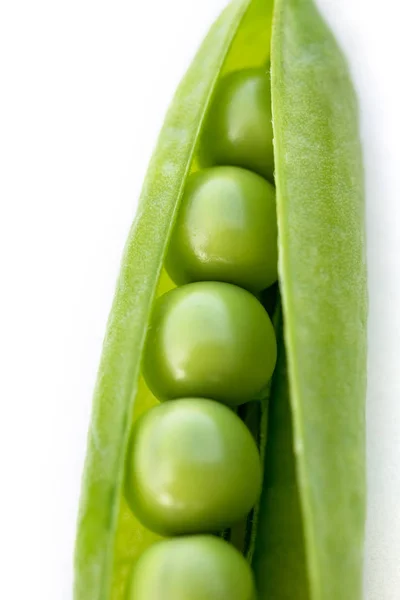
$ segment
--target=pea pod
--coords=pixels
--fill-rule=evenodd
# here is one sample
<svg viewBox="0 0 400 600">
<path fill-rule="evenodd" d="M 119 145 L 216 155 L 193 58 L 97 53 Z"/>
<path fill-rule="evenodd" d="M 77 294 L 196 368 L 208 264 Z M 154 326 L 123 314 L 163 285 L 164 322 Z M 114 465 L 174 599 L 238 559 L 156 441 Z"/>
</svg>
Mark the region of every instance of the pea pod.
<svg viewBox="0 0 400 600">
<path fill-rule="evenodd" d="M 142 377 L 143 352 L 155 300 L 175 286 L 164 269 L 166 254 L 189 175 L 204 166 L 203 139 L 220 80 L 230 72 L 250 68 L 268 70 L 270 60 L 279 261 L 279 294 L 266 296 L 278 335 L 278 364 L 271 387 L 264 387 L 251 407 L 239 413 L 257 435 L 265 471 L 262 498 L 250 517 L 227 534 L 252 563 L 260 599 L 361 600 L 361 580 L 365 493 L 364 454 L 364 421 L 366 322 L 366 278 L 365 274 L 362 167 L 358 137 L 356 101 L 343 56 L 311 0 L 253 0 L 232 1 L 213 26 L 178 89 L 168 113 L 145 180 L 134 225 L 128 239 L 106 335 L 96 389 L 83 482 L 75 557 L 75 600 L 125 600 L 133 564 L 160 537 L 143 526 L 129 509 L 124 494 L 125 465 L 132 422 L 158 403 Z M 265 449 L 268 397 L 270 406 L 267 444 Z"/>
</svg>

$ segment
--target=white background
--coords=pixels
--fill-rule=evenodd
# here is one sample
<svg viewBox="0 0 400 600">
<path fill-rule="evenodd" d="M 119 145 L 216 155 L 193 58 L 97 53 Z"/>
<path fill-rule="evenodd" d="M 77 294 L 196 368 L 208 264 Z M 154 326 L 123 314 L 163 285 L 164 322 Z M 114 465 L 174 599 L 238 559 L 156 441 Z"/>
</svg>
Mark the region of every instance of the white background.
<svg viewBox="0 0 400 600">
<path fill-rule="evenodd" d="M 0 9 L 0 460 L 1 487 L 0 498 L 0 597 L 9 600 L 70 600 L 75 523 L 93 385 L 122 250 L 133 216 L 145 169 L 170 98 L 189 61 L 215 15 L 226 3 L 222 0 L 128 0 L 3 0 Z M 366 600 L 398 600 L 400 594 L 400 153 L 399 30 L 395 0 L 320 0 L 319 4 L 331 23 L 348 55 L 360 95 L 367 181 L 369 285 L 370 289 L 368 439 L 369 510 L 366 569 Z"/>
</svg>

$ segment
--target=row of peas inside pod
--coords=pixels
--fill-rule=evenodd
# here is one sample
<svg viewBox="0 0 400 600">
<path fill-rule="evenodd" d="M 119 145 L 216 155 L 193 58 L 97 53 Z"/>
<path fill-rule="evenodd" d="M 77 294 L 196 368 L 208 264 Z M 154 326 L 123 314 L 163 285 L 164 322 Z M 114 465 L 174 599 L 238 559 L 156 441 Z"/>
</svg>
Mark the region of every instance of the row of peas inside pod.
<svg viewBox="0 0 400 600">
<path fill-rule="evenodd" d="M 158 298 L 147 337 L 143 369 L 145 381 L 160 403 L 140 417 L 133 427 L 127 460 L 125 492 L 128 503 L 137 518 L 149 529 L 170 539 L 156 543 L 141 555 L 134 568 L 128 595 L 129 600 L 221 600 L 226 599 L 251 600 L 256 596 L 252 572 L 243 554 L 220 534 L 246 518 L 258 501 L 262 483 L 261 461 L 255 437 L 238 414 L 238 407 L 261 397 L 273 374 L 277 352 L 275 334 L 269 315 L 260 300 L 262 292 L 277 282 L 277 230 L 274 185 L 270 87 L 269 74 L 267 68 L 232 72 L 221 80 L 208 116 L 200 152 L 204 166 L 189 177 L 171 240 L 165 266 L 171 278 L 179 286 Z"/>
</svg>

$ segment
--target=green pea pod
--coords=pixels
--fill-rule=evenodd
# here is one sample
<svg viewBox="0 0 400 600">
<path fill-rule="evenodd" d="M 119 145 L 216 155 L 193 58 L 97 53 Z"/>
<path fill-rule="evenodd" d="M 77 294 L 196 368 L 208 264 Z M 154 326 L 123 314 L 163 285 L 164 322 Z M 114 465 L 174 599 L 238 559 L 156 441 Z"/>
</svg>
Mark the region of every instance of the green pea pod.
<svg viewBox="0 0 400 600">
<path fill-rule="evenodd" d="M 137 216 L 128 240 L 108 326 L 95 393 L 80 507 L 75 557 L 75 600 L 125 600 L 132 564 L 160 537 L 146 529 L 133 515 L 124 499 L 124 473 L 130 430 L 137 417 L 157 402 L 141 376 L 144 345 L 155 298 L 174 287 L 164 269 L 165 256 L 187 179 L 201 164 L 200 142 L 216 87 L 222 75 L 246 67 L 271 67 L 272 105 L 278 224 L 279 276 L 282 318 L 278 299 L 272 310 L 280 344 L 279 358 L 271 389 L 263 390 L 260 412 L 252 410 L 244 417 L 257 431 L 266 467 L 261 501 L 243 527 L 232 530 L 231 537 L 252 562 L 260 600 L 362 600 L 361 581 L 365 499 L 364 436 L 364 407 L 366 368 L 366 284 L 364 248 L 363 178 L 357 121 L 357 105 L 344 58 L 311 0 L 276 0 L 274 8 L 271 0 L 236 0 L 227 7 L 211 29 L 177 91 L 165 121 L 142 190 Z M 267 447 L 265 452 L 267 396 L 270 404 Z"/>
<path fill-rule="evenodd" d="M 285 328 L 284 335 L 287 356 L 291 411 L 294 431 L 293 444 L 301 506 L 309 584 L 309 596 L 303 577 L 296 598 L 327 599 L 357 599 L 362 597 L 361 575 L 365 511 L 364 430 L 364 410 L 366 374 L 366 283 L 362 162 L 358 134 L 357 106 L 345 61 L 329 31 L 311 1 L 281 0 L 276 3 L 272 44 L 272 97 L 274 126 L 280 262 L 279 266 Z M 294 511 L 286 518 L 295 518 L 296 508 L 280 472 L 264 494 L 265 508 L 262 512 L 266 520 L 259 539 L 258 578 L 269 597 L 291 598 L 296 591 L 294 587 L 279 595 L 264 578 L 264 568 L 272 559 L 275 584 L 279 585 L 299 563 L 293 560 L 289 571 L 273 558 L 280 549 L 280 539 L 262 548 L 268 535 L 265 529 L 273 518 L 274 510 L 267 511 L 275 492 L 283 503 L 276 502 L 276 518 L 285 525 L 285 502 L 290 501 Z M 298 546 L 302 530 L 293 526 L 286 541 Z M 292 466 L 288 464 L 288 478 L 291 479 Z"/>
</svg>

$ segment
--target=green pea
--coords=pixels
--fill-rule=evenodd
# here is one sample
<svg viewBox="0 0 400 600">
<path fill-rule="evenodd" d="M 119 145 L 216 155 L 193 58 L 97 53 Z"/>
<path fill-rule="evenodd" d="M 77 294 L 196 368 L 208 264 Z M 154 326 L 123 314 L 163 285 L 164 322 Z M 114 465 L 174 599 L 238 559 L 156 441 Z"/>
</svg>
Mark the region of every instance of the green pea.
<svg viewBox="0 0 400 600">
<path fill-rule="evenodd" d="M 228 527 L 245 517 L 250 511 L 260 494 L 261 480 L 261 465 L 258 451 L 251 433 L 237 415 L 227 407 L 212 400 L 187 398 L 158 405 L 142 415 L 133 429 L 127 464 L 126 481 L 126 496 L 132 510 L 149 529 L 163 535 L 170 535 L 194 533 L 211 533 Z"/>
<path fill-rule="evenodd" d="M 275 191 L 272 185 L 255 173 L 238 167 L 215 167 L 197 172 L 189 179 L 170 245 L 167 260 L 167 269 L 173 280 L 178 284 L 207 280 L 230 282 L 256 292 L 268 287 L 277 280 L 277 231 L 275 197 Z"/>
<path fill-rule="evenodd" d="M 252 572 L 249 565 L 242 555 L 232 546 L 219 538 L 211 536 L 192 536 L 158 542 L 142 554 L 133 571 L 127 600 L 255 600 L 255 590 Z"/>
<path fill-rule="evenodd" d="M 252 170 L 272 181 L 274 169 L 272 117 L 271 112 L 271 87 L 269 74 L 266 69 L 247 69 L 234 72 L 221 79 L 210 112 L 203 137 L 203 146 L 202 151 L 207 162 L 218 165 L 235 165 Z"/>
<path fill-rule="evenodd" d="M 157 301 L 148 334 L 143 367 L 146 382 L 157 398 L 164 400 L 190 396 L 211 398 L 235 406 L 251 400 L 266 386 L 272 374 L 276 360 L 276 342 L 274 330 L 267 313 L 255 297 L 247 291 L 231 284 L 216 282 L 200 282 L 186 285 L 168 292 Z"/>
</svg>

